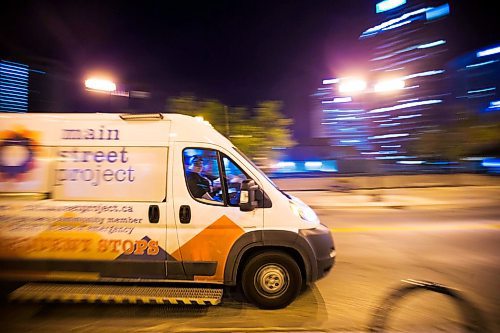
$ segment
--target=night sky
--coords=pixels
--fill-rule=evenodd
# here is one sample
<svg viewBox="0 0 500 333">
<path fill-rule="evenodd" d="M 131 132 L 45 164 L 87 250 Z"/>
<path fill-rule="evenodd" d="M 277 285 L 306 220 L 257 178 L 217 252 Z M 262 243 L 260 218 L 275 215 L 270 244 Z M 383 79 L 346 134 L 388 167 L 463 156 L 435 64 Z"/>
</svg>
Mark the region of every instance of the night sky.
<svg viewBox="0 0 500 333">
<path fill-rule="evenodd" d="M 1 11 L 0 58 L 15 61 L 48 61 L 72 73 L 74 79 L 82 81 L 91 70 L 101 69 L 110 72 L 118 82 L 128 89 L 153 91 L 167 97 L 189 92 L 200 98 L 215 98 L 228 105 L 253 107 L 262 100 L 280 100 L 284 102 L 284 114 L 295 119 L 294 132 L 297 139 L 309 136 L 308 114 L 311 103 L 310 96 L 321 83 L 321 79 L 337 75 L 340 68 L 353 68 L 364 61 L 366 54 L 359 45 L 358 38 L 362 31 L 381 22 L 374 15 L 375 1 L 365 0 L 245 1 L 41 1 L 3 1 Z M 450 27 L 460 33 L 453 45 L 453 51 L 459 53 L 499 41 L 497 11 L 487 5 L 488 1 L 450 1 L 452 16 Z"/>
</svg>

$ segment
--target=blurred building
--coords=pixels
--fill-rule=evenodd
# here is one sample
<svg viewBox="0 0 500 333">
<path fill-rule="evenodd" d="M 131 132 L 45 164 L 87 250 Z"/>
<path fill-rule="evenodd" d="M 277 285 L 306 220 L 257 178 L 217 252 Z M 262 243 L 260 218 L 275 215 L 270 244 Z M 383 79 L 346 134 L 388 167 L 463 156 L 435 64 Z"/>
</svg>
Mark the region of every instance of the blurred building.
<svg viewBox="0 0 500 333">
<path fill-rule="evenodd" d="M 0 111 L 13 112 L 135 112 L 157 112 L 163 110 L 165 98 L 160 94 L 155 94 L 155 100 L 146 85 L 117 83 L 117 90 L 112 92 L 99 92 L 86 89 L 84 85 L 85 77 L 75 69 L 53 59 L 25 56 L 20 59 L 0 59 Z"/>
<path fill-rule="evenodd" d="M 15 112 L 70 112 L 74 110 L 75 97 L 78 92 L 78 85 L 72 77 L 61 64 L 49 59 L 37 58 L 32 58 L 25 56 L 21 60 L 17 59 L 13 60 L 0 59 L 0 111 Z"/>
<path fill-rule="evenodd" d="M 28 97 L 29 75 L 29 67 L 25 64 L 0 59 L 0 111 L 17 112 L 24 112 L 28 110 Z"/>
<path fill-rule="evenodd" d="M 452 97 L 446 71 L 448 38 L 445 27 L 449 12 L 449 5 L 443 1 L 403 1 L 386 0 L 372 3 L 374 12 L 380 23 L 363 31 L 358 39 L 369 53 L 368 72 L 360 77 L 340 76 L 336 78 L 325 79 L 315 95 L 317 110 L 322 116 L 320 135 L 331 138 L 332 149 L 342 151 L 347 147 L 353 148 L 350 158 L 396 162 L 406 161 L 414 158 L 408 152 L 412 142 L 421 132 L 431 130 L 441 122 L 447 119 L 445 105 Z"/>
<path fill-rule="evenodd" d="M 486 120 L 492 120 L 496 121 L 500 120 L 500 98 L 499 94 L 500 84 L 500 44 L 486 46 L 473 52 L 462 55 L 454 59 L 447 64 L 447 69 L 451 77 L 452 89 L 455 98 L 453 102 L 454 109 L 463 112 L 473 113 Z"/>
</svg>

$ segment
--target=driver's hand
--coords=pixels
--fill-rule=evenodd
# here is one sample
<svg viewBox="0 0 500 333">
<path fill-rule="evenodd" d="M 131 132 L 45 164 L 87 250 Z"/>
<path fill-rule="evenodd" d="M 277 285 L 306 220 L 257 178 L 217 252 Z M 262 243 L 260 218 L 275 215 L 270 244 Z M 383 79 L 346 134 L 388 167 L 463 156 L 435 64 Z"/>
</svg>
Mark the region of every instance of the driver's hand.
<svg viewBox="0 0 500 333">
<path fill-rule="evenodd" d="M 218 178 L 212 181 L 212 185 L 214 189 L 221 188 L 221 183 L 220 178 Z"/>
</svg>

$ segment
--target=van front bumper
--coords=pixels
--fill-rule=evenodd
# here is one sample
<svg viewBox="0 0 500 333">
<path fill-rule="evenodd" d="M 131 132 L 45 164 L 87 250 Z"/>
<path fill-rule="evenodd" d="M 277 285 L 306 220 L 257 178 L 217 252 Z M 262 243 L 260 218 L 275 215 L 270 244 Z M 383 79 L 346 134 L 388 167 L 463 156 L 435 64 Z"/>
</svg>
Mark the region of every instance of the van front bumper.
<svg viewBox="0 0 500 333">
<path fill-rule="evenodd" d="M 313 282 L 325 276 L 333 267 L 335 263 L 336 252 L 332 234 L 329 228 L 328 228 L 322 224 L 314 229 L 301 229 L 299 232 L 299 239 L 308 243 L 312 251 L 310 260 L 311 264 L 311 271 L 309 277 L 308 282 Z"/>
</svg>

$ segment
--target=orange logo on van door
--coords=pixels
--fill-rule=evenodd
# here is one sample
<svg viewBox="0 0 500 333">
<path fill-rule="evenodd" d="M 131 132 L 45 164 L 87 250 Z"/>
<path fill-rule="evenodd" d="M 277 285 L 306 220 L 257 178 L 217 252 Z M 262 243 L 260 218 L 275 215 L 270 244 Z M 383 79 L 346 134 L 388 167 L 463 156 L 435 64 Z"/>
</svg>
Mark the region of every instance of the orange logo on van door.
<svg viewBox="0 0 500 333">
<path fill-rule="evenodd" d="M 216 275 L 212 276 L 199 276 L 195 277 L 195 281 L 219 281 L 223 280 L 224 270 L 228 255 L 233 244 L 245 231 L 225 215 L 224 215 L 210 225 L 172 254 L 172 256 L 178 260 L 191 261 L 217 261 Z"/>
</svg>

